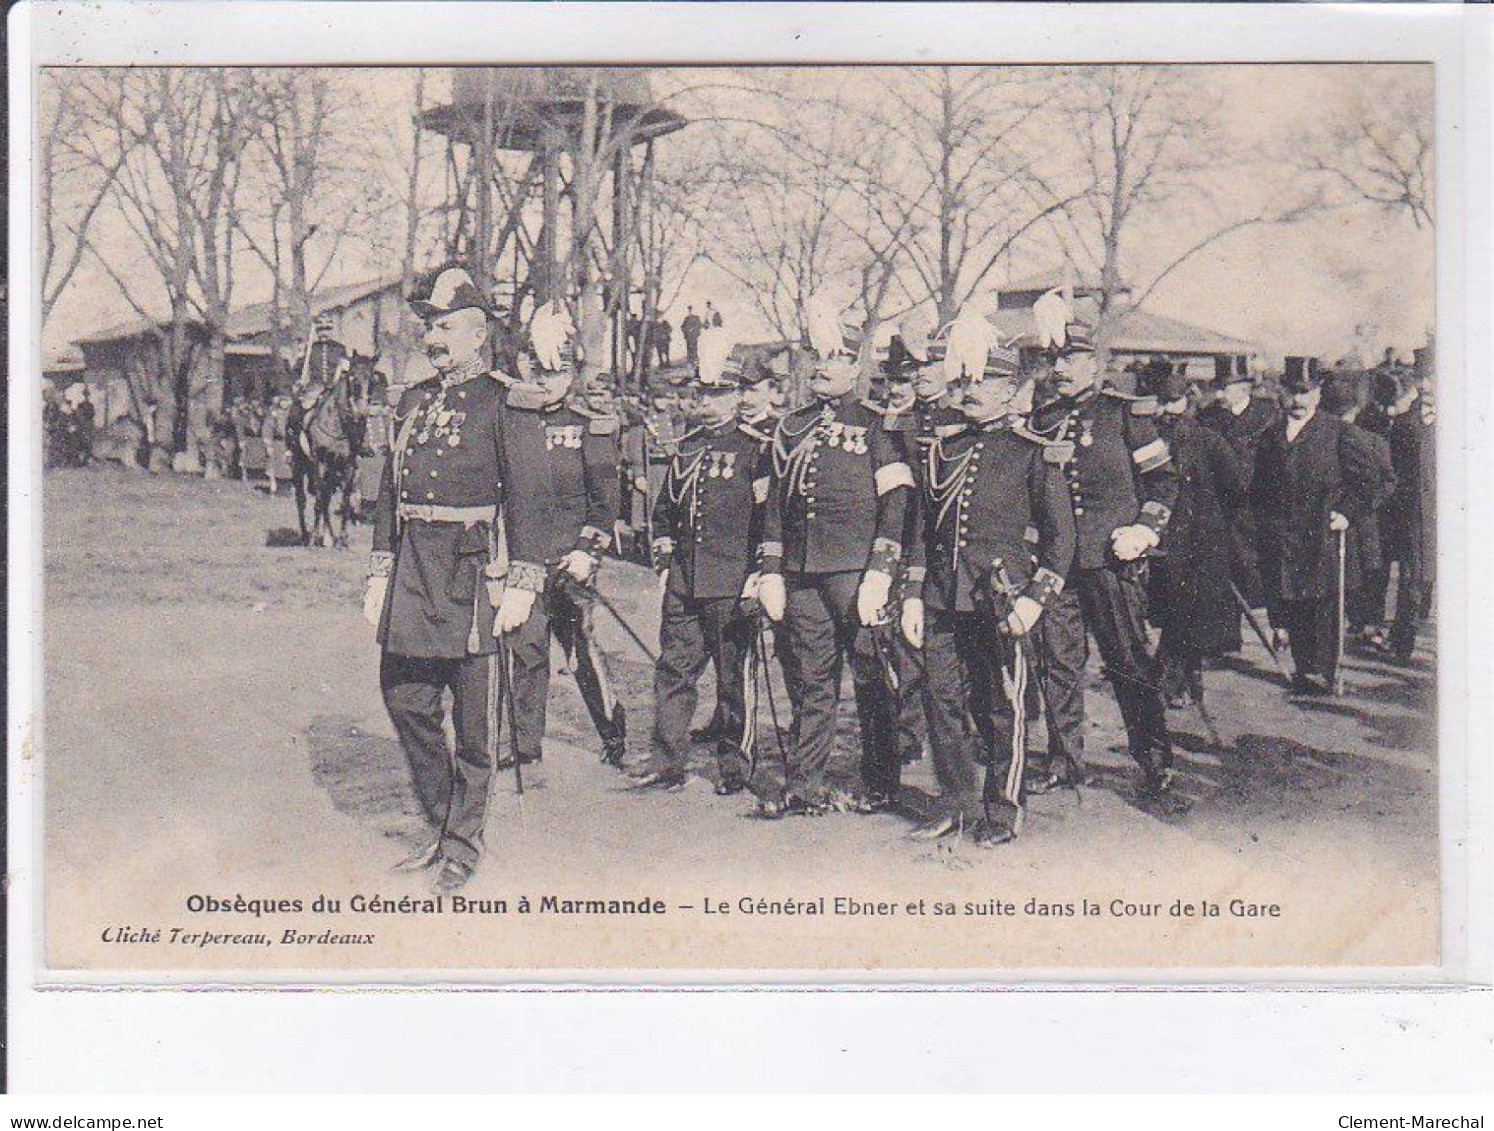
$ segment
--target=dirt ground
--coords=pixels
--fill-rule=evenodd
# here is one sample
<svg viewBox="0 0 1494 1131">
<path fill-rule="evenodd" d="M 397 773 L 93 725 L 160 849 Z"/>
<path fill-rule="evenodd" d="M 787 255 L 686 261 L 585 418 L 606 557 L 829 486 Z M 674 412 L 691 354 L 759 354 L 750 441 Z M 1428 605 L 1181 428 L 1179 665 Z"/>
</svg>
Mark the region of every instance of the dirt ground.
<svg viewBox="0 0 1494 1131">
<path fill-rule="evenodd" d="M 276 532 L 296 524 L 292 502 L 242 483 L 159 478 L 109 467 L 51 473 L 45 484 L 45 716 L 40 751 L 44 798 L 46 956 L 57 973 L 211 971 L 215 977 L 441 970 L 443 979 L 513 977 L 514 970 L 645 978 L 650 970 L 862 973 L 928 971 L 932 976 L 1191 969 L 1434 965 L 1439 941 L 1434 655 L 1428 635 L 1409 671 L 1354 656 L 1344 700 L 1293 704 L 1258 643 L 1206 678 L 1218 749 L 1192 708 L 1172 713 L 1187 813 L 1164 821 L 1138 808 L 1113 701 L 1093 666 L 1087 707 L 1100 783 L 1083 794 L 1035 798 L 1022 840 L 996 851 L 916 845 L 901 814 L 756 820 L 749 797 L 717 798 L 703 775 L 677 795 L 631 794 L 618 774 L 602 766 L 573 682 L 561 674 L 552 691 L 550 740 L 521 802 L 506 775 L 496 782 L 488 828 L 489 855 L 467 894 L 477 907 L 422 907 L 422 881 L 387 871 L 420 835 L 421 819 L 377 689 L 377 650 L 359 607 L 369 527 L 356 527 L 351 551 L 275 548 Z M 643 754 L 651 715 L 650 665 L 604 613 L 598 622 Z M 657 634 L 657 588 L 648 570 L 609 562 L 603 589 L 651 642 Z M 195 910 L 209 900 L 236 900 L 301 903 L 301 908 L 246 912 Z M 927 760 L 905 774 L 909 807 L 935 790 Z M 627 900 L 653 909 L 545 907 L 543 900 Z M 354 897 L 389 899 L 396 911 L 355 913 Z M 835 772 L 850 781 L 855 761 L 843 742 Z"/>
</svg>

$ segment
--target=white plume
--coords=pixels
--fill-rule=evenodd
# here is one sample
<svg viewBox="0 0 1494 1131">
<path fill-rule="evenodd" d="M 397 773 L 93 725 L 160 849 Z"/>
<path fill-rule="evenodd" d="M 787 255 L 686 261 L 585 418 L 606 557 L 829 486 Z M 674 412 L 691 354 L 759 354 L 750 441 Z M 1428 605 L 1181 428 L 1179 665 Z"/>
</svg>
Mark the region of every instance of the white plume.
<svg viewBox="0 0 1494 1131">
<path fill-rule="evenodd" d="M 815 295 L 806 304 L 806 331 L 812 348 L 824 359 L 845 349 L 839 308 L 827 295 Z"/>
<path fill-rule="evenodd" d="M 719 383 L 734 344 L 733 340 L 724 327 L 711 327 L 701 332 L 697 345 L 700 379 L 707 384 Z"/>
<path fill-rule="evenodd" d="M 547 305 L 536 311 L 530 326 L 530 335 L 535 357 L 542 367 L 551 371 L 560 370 L 562 363 L 561 349 L 575 332 L 574 324 L 565 309 L 555 310 Z"/>
<path fill-rule="evenodd" d="M 901 320 L 898 327 L 898 334 L 907 352 L 918 362 L 928 362 L 928 341 L 933 336 L 931 322 L 925 317 L 910 313 Z"/>
<path fill-rule="evenodd" d="M 944 365 L 949 381 L 957 381 L 966 376 L 978 380 L 984 373 L 988 353 L 994 337 L 994 331 L 989 321 L 973 305 L 967 304 L 949 327 Z"/>
<path fill-rule="evenodd" d="M 1072 316 L 1069 303 L 1058 288 L 1047 292 L 1037 300 L 1033 308 L 1036 325 L 1037 345 L 1045 348 L 1050 346 L 1061 347 L 1066 343 L 1066 328 Z"/>
</svg>

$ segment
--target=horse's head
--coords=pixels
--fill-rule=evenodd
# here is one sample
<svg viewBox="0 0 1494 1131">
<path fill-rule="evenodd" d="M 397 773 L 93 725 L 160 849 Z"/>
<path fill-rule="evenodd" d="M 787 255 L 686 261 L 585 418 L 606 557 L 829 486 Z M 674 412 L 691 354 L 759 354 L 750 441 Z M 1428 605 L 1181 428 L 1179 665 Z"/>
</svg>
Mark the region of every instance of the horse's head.
<svg viewBox="0 0 1494 1131">
<path fill-rule="evenodd" d="M 349 358 L 346 378 L 349 388 L 351 402 L 356 412 L 366 414 L 375 394 L 381 391 L 387 382 L 376 367 L 381 356 L 380 352 L 364 355 L 354 350 Z"/>
</svg>

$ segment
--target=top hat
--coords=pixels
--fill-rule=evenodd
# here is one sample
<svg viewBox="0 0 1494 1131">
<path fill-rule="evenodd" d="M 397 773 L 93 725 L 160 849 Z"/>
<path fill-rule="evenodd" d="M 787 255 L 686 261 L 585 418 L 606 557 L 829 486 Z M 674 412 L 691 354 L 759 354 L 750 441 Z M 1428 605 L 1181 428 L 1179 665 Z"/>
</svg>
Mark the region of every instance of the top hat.
<svg viewBox="0 0 1494 1131">
<path fill-rule="evenodd" d="M 1190 382 L 1187 376 L 1186 363 L 1175 363 L 1165 358 L 1155 358 L 1142 369 L 1139 392 L 1154 397 L 1162 405 L 1187 397 L 1190 387 Z"/>
<path fill-rule="evenodd" d="M 1251 383 L 1253 379 L 1247 358 L 1242 354 L 1232 356 L 1218 356 L 1214 357 L 1215 367 L 1215 381 L 1220 385 L 1242 382 Z"/>
<path fill-rule="evenodd" d="M 1315 357 L 1286 357 L 1281 383 L 1284 389 L 1294 392 L 1307 391 L 1320 386 L 1322 382 L 1322 372 L 1320 360 Z"/>
<path fill-rule="evenodd" d="M 477 309 L 487 313 L 491 310 L 466 269 L 450 265 L 434 274 L 422 297 L 412 298 L 409 305 L 425 318 L 465 309 Z"/>
</svg>

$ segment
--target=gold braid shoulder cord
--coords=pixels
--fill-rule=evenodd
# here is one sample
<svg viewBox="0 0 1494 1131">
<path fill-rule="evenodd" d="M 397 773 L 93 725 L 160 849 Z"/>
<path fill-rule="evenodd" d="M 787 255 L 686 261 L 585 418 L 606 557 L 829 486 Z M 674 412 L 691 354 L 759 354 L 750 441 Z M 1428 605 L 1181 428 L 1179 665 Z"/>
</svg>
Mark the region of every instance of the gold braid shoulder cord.
<svg viewBox="0 0 1494 1131">
<path fill-rule="evenodd" d="M 819 428 L 833 417 L 833 411 L 827 404 L 799 431 L 791 432 L 787 425 L 787 420 L 781 421 L 775 433 L 773 444 L 773 468 L 775 476 L 781 480 L 787 477 L 790 493 L 804 494 L 804 473 L 808 455 L 818 441 Z"/>
</svg>

